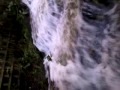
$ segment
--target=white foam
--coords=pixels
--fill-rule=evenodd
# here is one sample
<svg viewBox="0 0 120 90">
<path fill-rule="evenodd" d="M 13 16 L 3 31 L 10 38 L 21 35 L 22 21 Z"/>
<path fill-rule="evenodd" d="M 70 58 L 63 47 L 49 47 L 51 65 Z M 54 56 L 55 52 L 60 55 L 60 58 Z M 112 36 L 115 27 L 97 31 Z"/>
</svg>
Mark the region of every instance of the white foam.
<svg viewBox="0 0 120 90">
<path fill-rule="evenodd" d="M 33 42 L 39 50 L 45 52 L 46 54 L 51 56 L 52 61 L 47 59 L 46 57 L 44 60 L 44 64 L 46 72 L 46 77 L 48 77 L 50 81 L 48 82 L 52 81 L 55 83 L 55 87 L 57 87 L 61 90 L 109 90 L 108 88 L 110 85 L 112 89 L 111 90 L 117 90 L 120 85 L 114 85 L 116 86 L 115 88 L 112 84 L 111 86 L 112 80 L 110 79 L 115 75 L 108 64 L 110 58 L 107 51 L 109 46 L 109 42 L 113 42 L 108 38 L 106 33 L 108 33 L 109 32 L 105 31 L 109 29 L 109 27 L 106 27 L 104 34 L 106 34 L 105 38 L 104 40 L 101 40 L 102 49 L 106 49 L 105 52 L 101 53 L 102 57 L 101 62 L 100 64 L 97 64 L 94 59 L 90 57 L 88 49 L 90 46 L 92 49 L 92 41 L 95 40 L 95 36 L 91 34 L 87 33 L 90 32 L 97 32 L 98 27 L 96 27 L 85 22 L 83 19 L 80 9 L 80 0 L 67 0 L 63 3 L 64 8 L 62 12 L 58 12 L 57 4 L 55 3 L 57 0 L 31 0 L 30 4 L 27 0 L 23 0 L 24 3 L 29 7 L 31 15 L 31 19 L 32 33 Z M 84 58 L 85 64 L 88 60 L 88 64 L 85 68 L 83 64 L 82 66 L 81 60 L 83 60 Z M 79 58 L 82 57 L 82 54 L 77 51 L 77 47 L 79 47 L 83 53 L 84 54 L 83 58 Z M 106 14 L 106 15 L 110 15 L 116 9 L 113 9 L 107 13 Z M 89 43 L 84 42 L 85 44 L 81 41 L 78 40 L 88 40 Z M 49 3 L 51 3 L 54 2 L 54 6 L 49 6 Z M 114 23 L 112 27 L 115 27 L 117 23 Z M 120 82 L 120 80 L 116 81 L 118 82 L 114 81 L 115 83 Z M 74 9 L 72 6 L 73 5 L 76 5 Z M 64 66 L 61 62 L 62 62 L 66 63 L 65 64 Z M 81 27 L 85 27 L 83 31 Z M 93 66 L 93 68 L 89 67 L 89 65 Z M 60 0 L 59 1 L 63 2 L 64 1 Z M 108 68 L 103 68 L 106 66 Z M 58 16 L 60 17 L 56 16 L 55 15 L 60 15 Z M 88 30 L 88 32 L 85 31 L 86 30 Z M 72 2 L 72 5 L 70 3 Z"/>
</svg>

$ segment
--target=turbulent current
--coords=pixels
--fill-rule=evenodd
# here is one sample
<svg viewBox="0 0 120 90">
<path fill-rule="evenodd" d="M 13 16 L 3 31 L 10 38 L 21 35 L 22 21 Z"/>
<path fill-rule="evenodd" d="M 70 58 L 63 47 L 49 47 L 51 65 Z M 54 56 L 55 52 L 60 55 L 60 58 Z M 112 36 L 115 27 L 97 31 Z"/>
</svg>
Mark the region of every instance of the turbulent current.
<svg viewBox="0 0 120 90">
<path fill-rule="evenodd" d="M 44 64 L 46 72 L 46 76 L 48 79 L 49 86 L 48 89 L 51 90 L 120 90 L 120 2 L 116 0 L 21 0 L 28 6 L 30 13 L 31 20 L 32 36 L 34 45 L 41 51 L 47 55 L 44 59 Z"/>
</svg>

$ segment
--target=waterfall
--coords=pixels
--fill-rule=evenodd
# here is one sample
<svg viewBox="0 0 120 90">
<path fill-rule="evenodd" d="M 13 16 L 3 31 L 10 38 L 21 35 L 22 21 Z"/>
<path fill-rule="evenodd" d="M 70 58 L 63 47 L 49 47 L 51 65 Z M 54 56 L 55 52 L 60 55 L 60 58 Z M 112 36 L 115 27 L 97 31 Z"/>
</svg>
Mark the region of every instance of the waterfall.
<svg viewBox="0 0 120 90">
<path fill-rule="evenodd" d="M 39 49 L 39 51 L 45 52 L 46 56 L 44 59 L 44 64 L 46 72 L 46 76 L 48 79 L 49 86 L 48 89 L 51 90 L 120 90 L 120 32 L 119 27 L 120 3 L 107 0 L 106 1 L 102 0 L 65 0 L 21 0 L 28 6 L 30 13 L 32 33 L 33 44 Z"/>
</svg>

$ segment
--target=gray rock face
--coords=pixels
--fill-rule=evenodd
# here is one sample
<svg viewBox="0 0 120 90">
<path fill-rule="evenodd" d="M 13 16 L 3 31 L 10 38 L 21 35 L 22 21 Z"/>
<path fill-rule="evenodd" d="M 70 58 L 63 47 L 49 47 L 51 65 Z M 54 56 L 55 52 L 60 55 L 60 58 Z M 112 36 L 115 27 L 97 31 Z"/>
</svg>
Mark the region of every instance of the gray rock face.
<svg viewBox="0 0 120 90">
<path fill-rule="evenodd" d="M 44 63 L 46 71 L 46 77 L 48 78 L 49 86 L 49 90 L 120 90 L 120 29 L 120 15 L 120 2 L 110 2 L 107 0 L 80 0 L 22 0 L 28 7 L 30 11 L 31 20 L 32 36 L 34 45 L 41 51 L 46 53 L 46 56 L 44 60 Z"/>
</svg>

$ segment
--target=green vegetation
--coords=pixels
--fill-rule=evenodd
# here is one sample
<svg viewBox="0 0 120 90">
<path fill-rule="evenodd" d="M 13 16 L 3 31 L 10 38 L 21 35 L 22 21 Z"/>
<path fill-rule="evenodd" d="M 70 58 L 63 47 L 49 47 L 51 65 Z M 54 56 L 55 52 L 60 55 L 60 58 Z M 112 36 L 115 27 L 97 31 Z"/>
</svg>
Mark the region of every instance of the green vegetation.
<svg viewBox="0 0 120 90">
<path fill-rule="evenodd" d="M 30 30 L 29 29 L 30 25 L 28 24 L 29 20 L 29 16 L 27 8 L 25 6 L 21 6 L 19 0 L 5 0 L 7 1 L 2 1 L 0 4 L 0 27 L 1 31 L 0 32 L 2 32 L 2 29 L 5 28 L 9 28 L 9 31 L 13 34 L 15 35 L 16 43 L 15 57 L 19 60 L 21 71 L 21 84 L 24 84 L 22 85 L 20 90 L 24 90 L 28 89 L 35 90 L 47 90 L 47 83 L 45 77 L 44 69 L 43 64 L 42 55 L 34 46 L 32 42 Z"/>
</svg>

